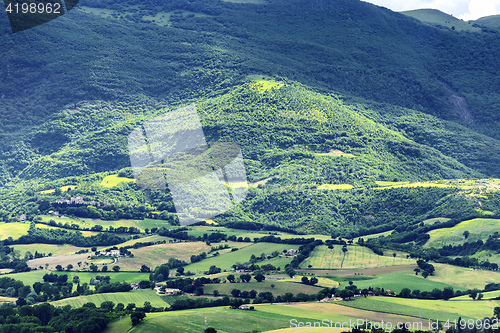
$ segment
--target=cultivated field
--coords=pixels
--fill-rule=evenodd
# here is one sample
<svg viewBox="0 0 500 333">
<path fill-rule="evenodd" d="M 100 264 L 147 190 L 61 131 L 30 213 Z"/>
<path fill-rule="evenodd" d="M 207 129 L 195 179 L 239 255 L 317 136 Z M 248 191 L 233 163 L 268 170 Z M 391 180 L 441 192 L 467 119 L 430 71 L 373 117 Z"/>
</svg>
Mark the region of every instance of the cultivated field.
<svg viewBox="0 0 500 333">
<path fill-rule="evenodd" d="M 421 315 L 423 319 L 429 319 L 443 321 L 450 320 L 454 320 L 461 316 L 464 319 L 475 319 L 493 316 L 493 308 L 499 305 L 500 301 L 456 301 L 408 299 L 389 297 L 368 297 L 366 298 L 359 298 L 353 301 L 341 302 L 349 306 L 368 310 L 414 316 L 418 317 Z"/>
<path fill-rule="evenodd" d="M 347 246 L 348 252 L 344 254 L 340 245 L 335 245 L 333 249 L 329 249 L 325 244 L 320 246 L 316 247 L 311 256 L 304 261 L 301 265 L 301 268 L 320 268 L 324 269 L 347 268 L 361 268 L 387 266 L 400 265 L 406 265 L 415 263 L 415 260 L 406 259 L 406 254 L 396 253 L 396 257 L 390 256 L 380 256 L 376 254 L 370 249 L 358 246 Z"/>
<path fill-rule="evenodd" d="M 249 261 L 252 254 L 259 256 L 263 253 L 267 255 L 276 251 L 280 253 L 284 250 L 298 249 L 298 245 L 277 244 L 271 243 L 256 243 L 242 248 L 237 251 L 228 253 L 214 257 L 186 266 L 184 270 L 201 274 L 209 269 L 212 264 L 224 270 L 231 270 L 234 263 L 244 263 Z M 267 264 L 269 260 L 264 260 L 257 263 L 259 265 Z"/>
<path fill-rule="evenodd" d="M 123 303 L 125 306 L 129 303 L 135 303 L 137 307 L 142 307 L 146 301 L 151 303 L 152 307 L 167 307 L 170 305 L 165 301 L 173 299 L 169 297 L 163 298 L 157 295 L 155 291 L 150 289 L 144 289 L 140 290 L 136 290 L 127 292 L 97 294 L 64 299 L 62 300 L 51 302 L 52 305 L 57 306 L 61 306 L 71 305 L 73 308 L 80 307 L 84 304 L 90 302 L 95 304 L 98 308 L 103 301 L 111 301 L 115 303 Z"/>
<path fill-rule="evenodd" d="M 453 284 L 453 277 L 451 276 L 447 279 L 448 283 L 441 282 L 432 280 L 428 278 L 424 279 L 421 275 L 416 276 L 412 270 L 410 271 L 401 271 L 373 276 L 374 279 L 354 281 L 354 284 L 360 289 L 372 287 L 378 287 L 394 291 L 398 293 L 405 287 L 409 288 L 412 290 L 417 289 L 421 291 L 426 291 L 431 292 L 435 287 L 442 290 L 446 287 L 452 287 L 456 290 L 465 290 L 467 289 Z M 347 286 L 348 282 L 341 282 L 341 287 Z M 335 277 L 331 278 L 335 280 Z"/>
<path fill-rule="evenodd" d="M 467 268 L 442 264 L 432 263 L 435 267 L 436 271 L 434 276 L 430 276 L 426 279 L 433 281 L 456 285 L 457 286 L 468 289 L 475 289 L 473 288 L 483 289 L 486 284 L 491 283 L 498 283 L 500 280 L 500 274 L 499 272 L 483 270 L 476 270 L 471 268 Z"/>
<path fill-rule="evenodd" d="M 430 238 L 425 245 L 427 247 L 440 247 L 453 244 L 462 244 L 466 241 L 463 232 L 468 231 L 470 234 L 468 238 L 468 242 L 474 242 L 480 239 L 485 240 L 490 235 L 497 231 L 500 232 L 500 219 L 490 219 L 478 218 L 475 219 L 464 221 L 451 228 L 443 228 L 429 231 Z"/>
<path fill-rule="evenodd" d="M 26 234 L 29 228 L 29 223 L 17 222 L 13 222 L 15 223 L 0 223 L 0 240 L 3 240 L 8 238 L 11 237 L 14 239 L 16 239 Z"/>
<path fill-rule="evenodd" d="M 89 249 L 91 248 L 77 247 L 72 245 L 64 244 L 47 244 L 36 243 L 32 244 L 25 244 L 15 245 L 11 246 L 16 250 L 19 250 L 22 258 L 28 250 L 34 255 L 35 251 L 37 251 L 40 253 L 44 253 L 47 255 L 51 252 L 53 257 L 57 256 L 68 255 L 74 254 L 74 253 L 83 249 Z"/>
<path fill-rule="evenodd" d="M 134 254 L 134 258 L 124 258 L 117 261 L 122 270 L 135 271 L 139 270 L 142 265 L 144 264 L 152 269 L 161 264 L 168 262 L 169 257 L 190 262 L 190 257 L 193 255 L 198 255 L 201 253 L 210 251 L 211 247 L 203 242 L 183 242 L 179 243 L 171 243 L 161 244 L 139 248 L 140 249 L 129 249 Z"/>
<path fill-rule="evenodd" d="M 299 293 L 314 294 L 319 292 L 322 288 L 303 284 L 300 283 L 288 282 L 281 280 L 266 280 L 261 282 L 257 282 L 253 279 L 247 283 L 230 283 L 208 284 L 204 286 L 204 292 L 206 295 L 213 294 L 213 290 L 218 290 L 223 295 L 227 295 L 231 297 L 231 291 L 234 289 L 244 290 L 249 291 L 254 290 L 258 292 L 272 292 L 274 296 L 283 295 L 288 292 L 292 293 L 295 295 Z M 296 276 L 296 281 L 299 282 L 300 278 Z M 270 286 L 274 284 L 274 287 Z"/>
</svg>

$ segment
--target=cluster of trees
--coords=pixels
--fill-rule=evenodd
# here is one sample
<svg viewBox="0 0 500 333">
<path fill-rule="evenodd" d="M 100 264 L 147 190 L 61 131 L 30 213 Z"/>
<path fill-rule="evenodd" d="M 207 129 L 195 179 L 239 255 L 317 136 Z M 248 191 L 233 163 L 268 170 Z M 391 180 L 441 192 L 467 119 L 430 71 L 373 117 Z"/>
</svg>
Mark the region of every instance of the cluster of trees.
<svg viewBox="0 0 500 333">
<path fill-rule="evenodd" d="M 4 333 L 17 332 L 65 332 L 84 333 L 93 332 L 98 333 L 105 330 L 111 318 L 107 314 L 107 310 L 88 307 L 84 307 L 73 309 L 69 306 L 59 308 L 47 303 L 32 306 L 25 305 L 14 308 L 8 306 L 0 307 L 0 332 Z"/>
</svg>

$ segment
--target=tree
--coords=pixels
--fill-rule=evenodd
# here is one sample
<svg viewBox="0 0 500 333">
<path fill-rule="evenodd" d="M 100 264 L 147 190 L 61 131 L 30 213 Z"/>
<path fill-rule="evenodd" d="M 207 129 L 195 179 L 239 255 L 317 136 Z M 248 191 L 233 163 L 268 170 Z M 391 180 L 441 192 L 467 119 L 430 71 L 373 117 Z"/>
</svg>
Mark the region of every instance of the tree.
<svg viewBox="0 0 500 333">
<path fill-rule="evenodd" d="M 133 312 L 131 315 L 131 317 L 132 325 L 135 326 L 146 317 L 146 314 L 143 312 Z"/>
<path fill-rule="evenodd" d="M 430 274 L 426 269 L 424 272 L 423 270 L 422 276 L 425 278 L 427 278 Z"/>
<path fill-rule="evenodd" d="M 305 276 L 304 275 L 301 279 L 301 282 L 304 284 L 308 285 L 309 283 L 309 279 Z"/>
<path fill-rule="evenodd" d="M 149 273 L 151 271 L 149 267 L 143 264 L 141 267 L 140 272 L 147 273 Z"/>
<path fill-rule="evenodd" d="M 314 284 L 318 283 L 318 279 L 317 278 L 313 276 L 312 278 L 311 276 L 310 283 L 309 281 L 310 285 L 316 285 Z"/>
<path fill-rule="evenodd" d="M 495 317 L 500 319 L 500 306 L 499 308 L 498 306 L 494 308 L 494 315 Z"/>
<path fill-rule="evenodd" d="M 231 283 L 234 283 L 235 281 L 235 276 L 232 274 L 231 274 L 227 276 L 227 280 Z"/>
<path fill-rule="evenodd" d="M 132 311 L 136 306 L 135 303 L 128 303 L 126 307 L 127 312 L 128 311 Z"/>
<path fill-rule="evenodd" d="M 156 267 L 153 274 L 153 279 L 155 282 L 164 281 L 168 279 L 170 270 L 168 264 L 163 264 L 161 265 Z"/>
<path fill-rule="evenodd" d="M 55 266 L 57 267 L 55 267 L 57 271 L 63 271 L 63 267 L 59 264 L 57 265 Z"/>
<path fill-rule="evenodd" d="M 115 308 L 115 311 L 123 311 L 125 307 L 123 303 L 118 303 Z"/>
<path fill-rule="evenodd" d="M 218 290 L 214 290 L 213 293 L 214 297 L 218 297 L 220 294 Z"/>
<path fill-rule="evenodd" d="M 71 271 L 69 270 L 73 269 L 73 265 L 72 264 L 68 264 L 66 268 L 67 268 L 67 271 Z"/>
<path fill-rule="evenodd" d="M 419 268 L 415 268 L 414 271 L 415 271 L 415 275 L 419 275 L 417 274 L 422 270 Z"/>
<path fill-rule="evenodd" d="M 108 270 L 108 266 L 106 265 L 104 265 L 101 270 L 103 272 L 107 272 Z"/>
<path fill-rule="evenodd" d="M 217 330 L 216 329 L 211 327 L 207 327 L 204 331 L 204 333 L 217 333 Z"/>
<path fill-rule="evenodd" d="M 114 270 L 112 271 L 118 272 L 120 270 L 120 266 L 116 265 L 115 266 L 114 265 L 112 269 Z"/>
<path fill-rule="evenodd" d="M 96 272 L 98 271 L 98 266 L 93 263 L 89 266 L 89 267 L 91 271 Z"/>
<path fill-rule="evenodd" d="M 454 291 L 452 287 L 447 287 L 443 289 L 443 293 L 442 295 L 443 299 L 447 300 L 453 297 L 454 295 Z"/>
<path fill-rule="evenodd" d="M 265 280 L 265 276 L 262 273 L 258 272 L 260 273 L 255 274 L 254 279 L 258 282 L 263 282 L 261 281 Z"/>
<path fill-rule="evenodd" d="M 235 289 L 231 290 L 231 295 L 234 297 L 239 297 L 241 293 L 242 292 L 238 289 Z"/>
<path fill-rule="evenodd" d="M 208 273 L 209 275 L 213 274 L 217 274 L 221 272 L 221 268 L 219 268 L 214 265 L 210 266 Z"/>
<path fill-rule="evenodd" d="M 285 293 L 282 297 L 283 301 L 288 302 L 286 303 L 290 303 L 293 299 L 294 295 L 292 293 L 288 292 L 289 293 Z"/>
<path fill-rule="evenodd" d="M 463 237 L 464 235 L 465 240 L 467 240 L 470 234 L 470 232 L 466 230 L 466 231 L 463 232 Z"/>
<path fill-rule="evenodd" d="M 105 301 L 101 303 L 100 308 L 107 311 L 112 311 L 114 307 L 114 302 L 110 301 Z"/>
<path fill-rule="evenodd" d="M 400 293 L 399 296 L 405 298 L 410 298 L 411 296 L 411 290 L 408 288 L 403 288 Z"/>
<path fill-rule="evenodd" d="M 474 300 L 475 300 L 478 294 L 478 290 L 476 289 L 475 289 L 471 291 L 469 295 L 469 297 L 473 299 Z"/>
<path fill-rule="evenodd" d="M 248 284 L 249 280 L 250 282 L 251 276 L 250 274 L 242 274 L 241 273 L 240 278 L 243 282 L 247 282 Z"/>
</svg>

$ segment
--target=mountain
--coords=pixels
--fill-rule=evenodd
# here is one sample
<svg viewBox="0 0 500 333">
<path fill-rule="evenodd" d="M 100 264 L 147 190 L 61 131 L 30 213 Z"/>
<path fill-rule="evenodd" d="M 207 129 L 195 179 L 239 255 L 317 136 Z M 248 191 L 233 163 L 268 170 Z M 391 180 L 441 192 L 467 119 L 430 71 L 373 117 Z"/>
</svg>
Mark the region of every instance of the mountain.
<svg viewBox="0 0 500 333">
<path fill-rule="evenodd" d="M 0 162 L 3 204 L 0 214 L 5 217 L 47 210 L 59 195 L 40 192 L 68 185 L 77 186 L 66 194 L 111 203 L 116 207 L 149 205 L 171 214 L 173 206 L 168 192 L 141 191 L 134 183 L 107 189 L 99 184 L 108 173 L 131 173 L 127 137 L 134 129 L 157 116 L 186 105 L 196 104 L 207 141 L 236 142 L 241 148 L 251 186 L 247 200 L 240 207 L 220 217 L 220 222 L 253 221 L 283 225 L 305 231 L 328 232 L 349 230 L 357 234 L 380 227 L 382 232 L 395 228 L 394 223 L 416 222 L 427 216 L 468 217 L 485 211 L 499 213 L 494 197 L 479 200 L 482 183 L 478 181 L 466 189 L 457 184 L 425 183 L 430 181 L 500 177 L 499 76 L 500 41 L 492 31 L 464 32 L 432 27 L 405 15 L 357 0 L 278 0 L 240 3 L 212 0 L 123 2 L 119 4 L 106 0 L 81 0 L 78 6 L 62 17 L 32 29 L 12 34 L 6 18 L 0 18 L 0 77 Z M 423 182 L 432 189 L 393 188 L 381 191 L 375 190 L 378 182 Z M 124 217 L 109 209 L 98 210 L 97 217 Z M 353 191 L 324 191 L 337 185 Z M 400 196 L 405 197 L 396 209 L 389 206 Z"/>
</svg>

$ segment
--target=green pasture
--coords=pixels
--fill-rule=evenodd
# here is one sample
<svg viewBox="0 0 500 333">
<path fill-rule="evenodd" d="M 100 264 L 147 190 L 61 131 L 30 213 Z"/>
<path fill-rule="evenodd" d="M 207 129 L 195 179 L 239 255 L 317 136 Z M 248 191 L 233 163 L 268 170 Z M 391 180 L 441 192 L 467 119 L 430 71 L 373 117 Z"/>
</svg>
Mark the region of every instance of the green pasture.
<svg viewBox="0 0 500 333">
<path fill-rule="evenodd" d="M 486 284 L 491 283 L 498 283 L 500 280 L 500 272 L 485 270 L 481 270 L 456 266 L 434 263 L 433 264 L 436 270 L 434 275 L 427 278 L 427 280 L 458 286 L 467 289 L 483 289 Z"/>
<path fill-rule="evenodd" d="M 449 218 L 433 218 L 425 220 L 422 222 L 426 225 L 432 225 L 436 223 L 445 222 L 449 221 L 451 219 Z"/>
<path fill-rule="evenodd" d="M 465 242 L 465 238 L 463 234 L 466 230 L 470 233 L 467 242 L 474 242 L 478 240 L 484 240 L 495 232 L 500 232 L 500 219 L 495 219 L 475 218 L 477 219 L 468 220 L 461 222 L 453 227 L 449 228 L 444 228 L 432 230 L 428 232 L 430 238 L 425 245 L 427 247 L 434 247 L 438 248 L 447 245 L 458 244 L 462 244 Z"/>
<path fill-rule="evenodd" d="M 237 251 L 223 254 L 203 260 L 199 262 L 186 266 L 184 270 L 196 273 L 202 273 L 210 268 L 210 266 L 214 265 L 224 270 L 231 270 L 234 263 L 244 263 L 249 261 L 252 254 L 259 256 L 263 253 L 267 255 L 276 251 L 280 253 L 284 250 L 294 249 L 298 249 L 298 245 L 277 244 L 271 243 L 256 243 L 242 248 Z M 263 261 L 259 261 L 258 264 L 261 265 L 268 263 L 268 259 Z"/>
<path fill-rule="evenodd" d="M 258 292 L 271 292 L 274 296 L 283 295 L 288 292 L 292 293 L 295 295 L 299 293 L 312 294 L 318 293 L 323 288 L 303 284 L 301 283 L 289 282 L 281 280 L 265 280 L 261 282 L 257 282 L 253 279 L 247 283 L 239 282 L 241 283 L 230 283 L 208 284 L 204 286 L 204 292 L 206 295 L 213 294 L 213 290 L 218 290 L 223 295 L 231 296 L 231 291 L 234 289 L 244 290 L 249 291 L 254 290 Z M 299 282 L 300 278 L 296 276 L 296 281 Z"/>
<path fill-rule="evenodd" d="M 89 248 L 79 247 L 67 244 L 47 244 L 35 243 L 33 244 L 26 244 L 12 245 L 13 248 L 20 251 L 21 257 L 24 257 L 25 253 L 29 251 L 34 255 L 35 251 L 47 254 L 52 253 L 52 256 L 57 256 L 70 255 L 74 253 L 83 249 L 91 249 Z"/>
<path fill-rule="evenodd" d="M 135 303 L 137 307 L 143 306 L 146 301 L 150 302 L 153 307 L 167 307 L 170 305 L 167 301 L 172 301 L 171 297 L 156 295 L 156 290 L 146 289 L 141 289 L 127 292 L 105 293 L 83 296 L 73 297 L 51 302 L 52 305 L 62 307 L 70 304 L 73 308 L 80 307 L 84 304 L 90 302 L 95 304 L 98 308 L 103 301 L 111 301 L 115 303 L 123 303 L 125 306 L 129 303 Z"/>
<path fill-rule="evenodd" d="M 387 266 L 412 264 L 416 261 L 407 259 L 405 254 L 396 253 L 396 257 L 390 256 L 380 256 L 376 254 L 369 248 L 357 246 L 347 246 L 348 251 L 344 254 L 340 245 L 334 245 L 334 249 L 330 249 L 325 245 L 316 247 L 311 256 L 306 259 L 301 265 L 302 269 L 309 268 L 333 269 L 348 268 L 362 268 Z"/>
<path fill-rule="evenodd" d="M 44 215 L 39 215 L 43 222 L 48 222 L 53 219 L 55 222 L 65 224 L 65 223 L 78 225 L 83 228 L 90 228 L 96 225 L 102 225 L 105 229 L 111 226 L 115 228 L 122 227 L 134 227 L 139 229 L 143 232 L 145 228 L 151 229 L 153 228 L 170 227 L 170 224 L 162 220 L 152 219 L 146 218 L 142 220 L 132 220 L 128 219 L 112 220 L 105 220 L 85 218 L 69 217 L 62 216 Z"/>
<path fill-rule="evenodd" d="M 424 319 L 429 319 L 442 321 L 459 319 L 460 315 L 463 319 L 476 319 L 493 316 L 493 307 L 500 305 L 500 302 L 490 301 L 456 301 L 408 299 L 391 297 L 364 297 L 349 301 L 344 301 L 340 304 L 360 309 L 405 315 L 416 317 L 420 316 Z"/>
<path fill-rule="evenodd" d="M 202 332 L 205 324 L 205 317 L 209 327 L 213 327 L 220 333 L 244 333 L 253 330 L 263 331 L 282 328 L 289 326 L 290 316 L 273 314 L 260 311 L 245 311 L 229 309 L 224 307 L 210 308 L 186 310 L 169 312 L 147 314 L 143 322 L 128 331 L 130 333 L 146 333 L 157 332 L 168 333 L 191 332 Z M 110 328 L 112 329 L 114 322 Z"/>
<path fill-rule="evenodd" d="M 442 290 L 446 287 L 452 287 L 456 290 L 467 290 L 465 288 L 452 284 L 452 277 L 449 278 L 449 283 L 445 283 L 431 280 L 430 278 L 425 279 L 420 275 L 416 276 L 413 271 L 400 271 L 396 272 L 388 273 L 374 276 L 375 279 L 354 281 L 354 284 L 360 289 L 372 287 L 374 288 L 379 287 L 399 293 L 404 288 L 409 288 L 412 290 L 417 289 L 421 291 L 426 291 L 431 292 L 435 287 Z M 348 286 L 348 282 L 341 282 L 341 288 Z"/>
<path fill-rule="evenodd" d="M 10 223 L 0 223 L 0 240 L 3 240 L 12 237 L 13 239 L 17 239 L 22 236 L 27 234 L 29 227 L 29 223 L 17 222 L 14 222 Z"/>
</svg>

